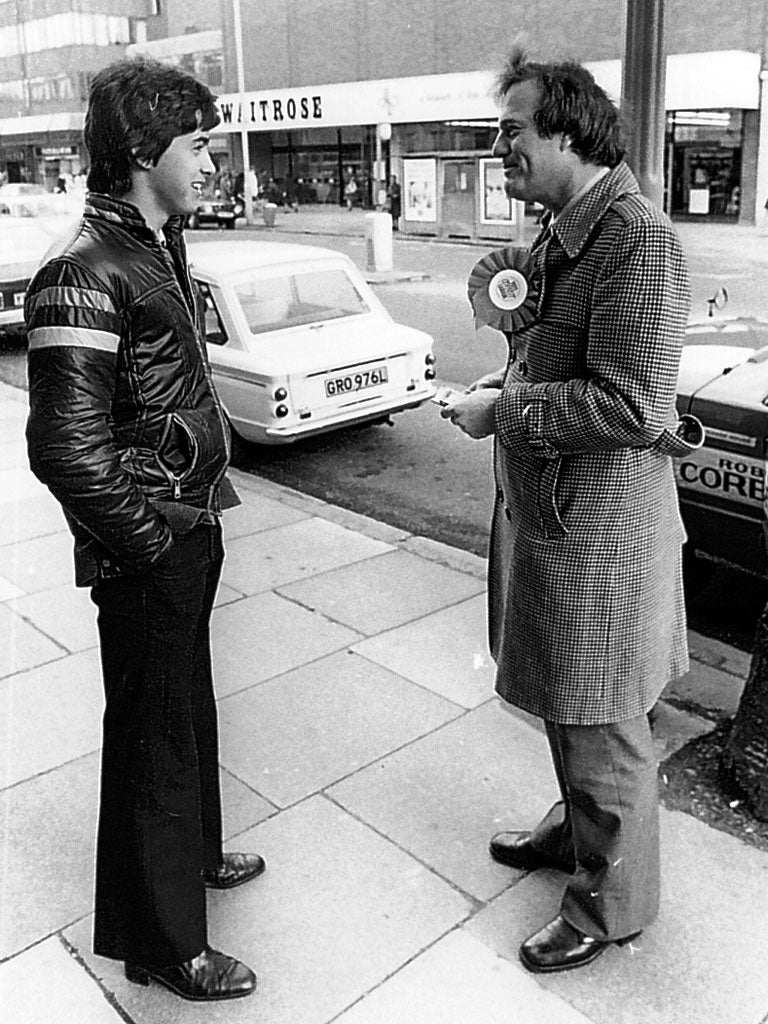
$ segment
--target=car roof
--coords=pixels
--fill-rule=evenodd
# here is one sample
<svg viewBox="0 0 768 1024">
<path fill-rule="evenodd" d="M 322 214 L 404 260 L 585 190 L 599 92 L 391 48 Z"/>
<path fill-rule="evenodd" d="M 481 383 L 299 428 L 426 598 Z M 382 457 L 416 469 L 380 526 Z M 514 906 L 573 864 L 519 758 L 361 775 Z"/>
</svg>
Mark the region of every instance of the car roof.
<svg viewBox="0 0 768 1024">
<path fill-rule="evenodd" d="M 310 261 L 348 259 L 345 254 L 338 251 L 309 245 L 232 239 L 228 241 L 196 242 L 188 246 L 189 259 L 194 268 L 217 277 L 254 268 L 272 267 Z"/>
</svg>

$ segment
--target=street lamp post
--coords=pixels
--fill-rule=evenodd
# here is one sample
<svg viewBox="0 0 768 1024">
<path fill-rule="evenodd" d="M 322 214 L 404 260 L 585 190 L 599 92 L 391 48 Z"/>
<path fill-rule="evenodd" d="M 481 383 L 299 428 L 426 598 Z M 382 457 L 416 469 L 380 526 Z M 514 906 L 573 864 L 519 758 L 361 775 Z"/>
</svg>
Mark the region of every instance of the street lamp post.
<svg viewBox="0 0 768 1024">
<path fill-rule="evenodd" d="M 621 108 L 630 132 L 628 160 L 637 178 L 644 195 L 662 208 L 664 197 L 663 160 L 665 130 L 665 59 L 663 21 L 664 0 L 627 0 L 625 52 L 623 66 Z"/>
<path fill-rule="evenodd" d="M 241 130 L 240 134 L 243 166 L 243 198 L 245 219 L 248 224 L 254 223 L 253 190 L 253 181 L 254 175 L 251 174 L 250 167 L 248 132 L 241 112 Z M 233 22 L 236 59 L 237 85 L 242 105 L 245 89 L 244 68 L 240 0 L 233 0 Z"/>
</svg>

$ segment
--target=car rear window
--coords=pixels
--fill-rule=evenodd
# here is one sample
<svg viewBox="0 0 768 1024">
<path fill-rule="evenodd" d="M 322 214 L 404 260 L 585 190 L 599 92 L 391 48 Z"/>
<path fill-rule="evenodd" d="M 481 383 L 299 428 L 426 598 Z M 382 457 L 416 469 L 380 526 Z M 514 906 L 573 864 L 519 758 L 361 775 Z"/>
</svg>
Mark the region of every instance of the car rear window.
<svg viewBox="0 0 768 1024">
<path fill-rule="evenodd" d="M 235 291 L 252 334 L 257 335 L 272 331 L 353 316 L 368 312 L 369 308 L 346 272 L 341 268 L 303 272 L 263 278 L 255 277 L 235 285 Z"/>
</svg>

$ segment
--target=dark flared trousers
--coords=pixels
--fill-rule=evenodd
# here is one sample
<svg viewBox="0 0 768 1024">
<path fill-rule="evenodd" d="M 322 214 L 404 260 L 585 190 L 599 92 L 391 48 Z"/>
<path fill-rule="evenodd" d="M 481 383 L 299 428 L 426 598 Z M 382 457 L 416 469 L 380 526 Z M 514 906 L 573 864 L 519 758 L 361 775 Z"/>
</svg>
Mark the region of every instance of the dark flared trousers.
<svg viewBox="0 0 768 1024">
<path fill-rule="evenodd" d="M 212 681 L 209 623 L 224 558 L 220 525 L 199 525 L 175 539 L 174 546 L 152 573 L 103 580 L 91 589 L 97 611 L 106 705 L 103 724 L 102 771 L 96 865 L 94 950 L 98 955 L 156 966 L 183 962 L 199 954 L 208 942 L 203 868 L 216 868 L 221 858 L 221 807 L 219 781 L 217 713 Z"/>
<path fill-rule="evenodd" d="M 545 722 L 552 757 L 562 797 L 532 832 L 532 846 L 567 865 L 575 864 L 575 871 L 564 892 L 561 908 L 562 917 L 582 932 L 599 940 L 612 941 L 640 931 L 654 920 L 658 912 L 660 887 L 657 762 L 647 715 L 621 722 L 584 727 Z"/>
</svg>

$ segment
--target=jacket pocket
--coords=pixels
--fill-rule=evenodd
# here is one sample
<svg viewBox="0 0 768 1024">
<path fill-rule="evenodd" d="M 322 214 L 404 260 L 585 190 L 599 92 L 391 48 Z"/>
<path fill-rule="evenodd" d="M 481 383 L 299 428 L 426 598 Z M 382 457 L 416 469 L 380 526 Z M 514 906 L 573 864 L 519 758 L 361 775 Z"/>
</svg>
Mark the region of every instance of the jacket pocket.
<svg viewBox="0 0 768 1024">
<path fill-rule="evenodd" d="M 196 485 L 206 486 L 219 475 L 224 464 L 222 453 L 226 453 L 226 443 L 222 434 L 214 435 L 211 417 L 193 409 L 179 409 L 167 415 L 158 449 L 158 460 L 172 487 L 174 498 L 180 498 L 182 484 L 194 476 Z"/>
<path fill-rule="evenodd" d="M 558 504 L 557 490 L 562 466 L 562 458 L 545 460 L 539 477 L 538 492 L 538 510 L 543 532 L 547 539 L 554 539 L 567 536 L 569 531 L 563 520 Z"/>
</svg>

